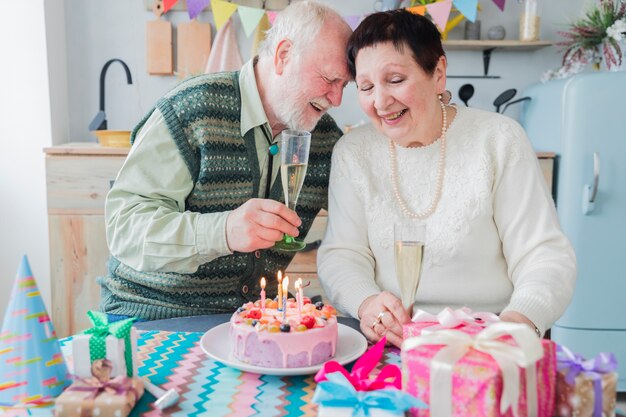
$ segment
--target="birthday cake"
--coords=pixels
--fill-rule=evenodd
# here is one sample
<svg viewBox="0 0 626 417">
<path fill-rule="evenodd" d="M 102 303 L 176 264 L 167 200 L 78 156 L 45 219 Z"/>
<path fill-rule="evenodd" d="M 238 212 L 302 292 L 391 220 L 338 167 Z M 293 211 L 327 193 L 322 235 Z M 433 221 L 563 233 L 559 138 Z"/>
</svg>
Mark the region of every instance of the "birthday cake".
<svg viewBox="0 0 626 417">
<path fill-rule="evenodd" d="M 286 312 L 278 308 L 278 303 L 273 300 L 266 300 L 264 310 L 260 301 L 246 303 L 231 316 L 229 333 L 233 356 L 240 361 L 260 367 L 275 368 L 291 368 L 308 367 L 322 363 L 330 359 L 335 355 L 338 333 L 336 311 L 332 306 L 319 303 L 313 304 L 305 296 L 299 309 L 293 297 L 286 301 Z"/>
</svg>

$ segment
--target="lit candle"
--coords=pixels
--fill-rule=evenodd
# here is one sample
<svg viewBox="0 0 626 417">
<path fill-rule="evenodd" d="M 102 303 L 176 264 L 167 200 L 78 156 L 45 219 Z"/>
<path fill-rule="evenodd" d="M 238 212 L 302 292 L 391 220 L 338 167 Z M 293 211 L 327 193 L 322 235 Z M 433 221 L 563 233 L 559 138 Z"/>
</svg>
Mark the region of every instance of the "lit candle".
<svg viewBox="0 0 626 417">
<path fill-rule="evenodd" d="M 282 275 L 281 271 L 278 271 L 278 296 L 278 310 L 282 310 L 282 299 L 283 295 L 282 290 Z"/>
<path fill-rule="evenodd" d="M 302 279 L 298 278 L 295 283 L 296 296 L 297 312 L 297 318 L 299 324 L 301 320 L 302 303 L 303 301 L 302 294 Z"/>
<path fill-rule="evenodd" d="M 284 276 L 286 277 L 282 280 L 282 293 L 283 313 L 283 320 L 282 318 L 283 323 L 286 323 L 287 302 L 287 300 L 289 280 L 288 276 Z"/>
<path fill-rule="evenodd" d="M 263 315 L 265 312 L 265 299 L 266 295 L 265 291 L 266 281 L 264 277 L 262 277 L 261 280 L 261 310 Z"/>
</svg>

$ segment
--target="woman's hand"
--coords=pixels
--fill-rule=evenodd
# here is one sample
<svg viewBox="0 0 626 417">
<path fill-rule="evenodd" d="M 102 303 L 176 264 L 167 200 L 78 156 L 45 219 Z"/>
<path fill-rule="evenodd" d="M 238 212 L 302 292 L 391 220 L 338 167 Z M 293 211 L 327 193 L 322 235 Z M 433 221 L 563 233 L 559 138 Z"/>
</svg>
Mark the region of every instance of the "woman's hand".
<svg viewBox="0 0 626 417">
<path fill-rule="evenodd" d="M 388 342 L 400 348 L 404 337 L 403 336 L 402 325 L 409 322 L 410 318 L 403 306 L 401 300 L 391 293 L 385 291 L 377 295 L 369 297 L 363 301 L 359 308 L 358 314 L 360 319 L 360 327 L 365 336 L 372 342 L 377 342 L 384 336 L 387 338 Z"/>
<path fill-rule="evenodd" d="M 515 311 L 510 310 L 502 313 L 499 316 L 502 321 L 509 322 L 527 324 L 534 332 L 537 328 L 534 323 L 530 320 L 524 315 L 520 313 Z"/>
</svg>

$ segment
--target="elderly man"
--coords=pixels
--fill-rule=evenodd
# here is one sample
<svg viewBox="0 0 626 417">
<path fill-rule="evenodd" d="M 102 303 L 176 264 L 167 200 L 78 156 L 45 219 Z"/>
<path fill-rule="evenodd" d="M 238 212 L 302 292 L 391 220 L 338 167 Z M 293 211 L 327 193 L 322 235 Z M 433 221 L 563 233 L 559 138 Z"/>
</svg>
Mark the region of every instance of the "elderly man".
<svg viewBox="0 0 626 417">
<path fill-rule="evenodd" d="M 106 200 L 106 229 L 111 256 L 107 275 L 98 279 L 102 289 L 101 309 L 110 315 L 132 316 L 147 320 L 232 311 L 244 302 L 258 298 L 260 276 L 272 277 L 288 265 L 294 254 L 270 249 L 285 233 L 293 236 L 306 235 L 316 214 L 327 205 L 327 190 L 331 150 L 342 133 L 331 117 L 325 114 L 329 108 L 340 105 L 344 88 L 350 78 L 344 50 L 352 30 L 335 11 L 320 4 L 304 1 L 289 6 L 278 16 L 258 54 L 238 72 L 211 74 L 189 79 L 163 97 L 135 129 L 132 136 L 133 146 Z M 282 191 L 280 180 L 276 181 L 279 165 L 276 143 L 285 128 L 312 130 L 309 164 L 297 214 L 280 202 Z"/>
</svg>

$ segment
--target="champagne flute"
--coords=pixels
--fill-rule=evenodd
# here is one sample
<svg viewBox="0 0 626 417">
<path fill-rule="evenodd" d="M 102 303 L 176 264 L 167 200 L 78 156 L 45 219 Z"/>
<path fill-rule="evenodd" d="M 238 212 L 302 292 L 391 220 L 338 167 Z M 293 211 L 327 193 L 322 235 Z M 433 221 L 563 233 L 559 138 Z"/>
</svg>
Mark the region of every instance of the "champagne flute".
<svg viewBox="0 0 626 417">
<path fill-rule="evenodd" d="M 286 130 L 281 133 L 281 174 L 282 186 L 286 205 L 291 209 L 295 211 L 297 202 L 304 180 L 307 168 L 311 136 L 310 132 L 299 130 Z M 275 244 L 273 248 L 284 251 L 298 251 L 303 249 L 307 245 L 291 236 L 284 234 L 283 239 Z"/>
<path fill-rule="evenodd" d="M 402 304 L 410 315 L 412 314 L 412 308 L 421 276 L 426 230 L 425 224 L 419 221 L 411 220 L 407 220 L 394 224 L 394 249 L 396 273 L 400 288 Z"/>
</svg>

